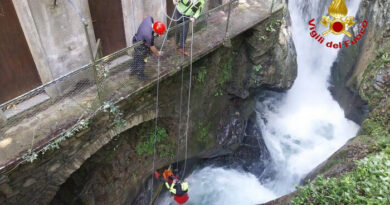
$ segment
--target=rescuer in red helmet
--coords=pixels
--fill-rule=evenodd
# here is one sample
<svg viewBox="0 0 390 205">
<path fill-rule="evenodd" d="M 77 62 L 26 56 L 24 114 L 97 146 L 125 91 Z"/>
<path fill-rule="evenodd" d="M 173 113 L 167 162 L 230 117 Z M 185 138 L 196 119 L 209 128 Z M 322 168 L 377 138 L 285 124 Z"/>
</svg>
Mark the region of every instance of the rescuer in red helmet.
<svg viewBox="0 0 390 205">
<path fill-rule="evenodd" d="M 154 174 L 156 179 L 161 180 L 165 183 L 165 185 L 168 190 L 173 196 L 174 200 L 180 205 L 184 204 L 189 200 L 188 189 L 189 191 L 189 186 L 188 182 L 184 181 L 181 181 L 176 174 L 174 174 L 170 168 L 167 169 L 163 171 L 162 177 L 156 170 Z"/>
<path fill-rule="evenodd" d="M 159 35 L 164 35 L 166 29 L 164 24 L 160 21 L 154 22 L 153 17 L 147 16 L 140 25 L 137 32 L 133 38 L 133 44 L 140 42 L 144 42 L 142 44 L 134 48 L 134 58 L 131 64 L 130 75 L 136 74 L 137 72 L 139 80 L 147 80 L 148 78 L 144 73 L 144 67 L 147 60 L 147 57 L 150 51 L 151 51 L 158 57 L 162 56 L 162 52 L 157 49 L 154 45 L 154 33 L 157 33 Z"/>
</svg>

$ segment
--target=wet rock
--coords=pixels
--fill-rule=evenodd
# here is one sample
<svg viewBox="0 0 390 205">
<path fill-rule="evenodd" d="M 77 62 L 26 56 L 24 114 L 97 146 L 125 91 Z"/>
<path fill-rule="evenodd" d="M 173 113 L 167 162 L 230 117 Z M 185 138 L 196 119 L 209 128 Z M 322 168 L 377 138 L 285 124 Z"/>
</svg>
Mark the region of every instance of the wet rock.
<svg viewBox="0 0 390 205">
<path fill-rule="evenodd" d="M 28 187 L 36 183 L 37 182 L 34 178 L 31 178 L 27 179 L 23 185 L 23 187 Z"/>
<path fill-rule="evenodd" d="M 0 193 L 6 197 L 7 198 L 8 198 L 16 194 L 8 184 L 1 184 L 0 187 Z"/>
<path fill-rule="evenodd" d="M 249 95 L 249 91 L 240 87 L 239 87 L 235 85 L 230 85 L 229 87 L 228 85 L 227 92 L 230 94 L 241 98 L 242 99 L 246 99 Z"/>
<path fill-rule="evenodd" d="M 264 85 L 268 87 L 283 90 L 289 89 L 292 85 L 297 75 L 297 67 L 295 47 L 294 45 L 290 28 L 290 17 L 288 13 L 284 16 L 280 11 L 270 19 L 259 24 L 250 31 L 250 36 L 245 40 L 249 47 L 248 51 L 250 59 L 253 64 L 249 83 L 249 87 L 258 87 Z"/>
<path fill-rule="evenodd" d="M 377 89 L 381 90 L 389 86 L 390 86 L 390 67 L 388 67 L 388 68 L 384 70 L 380 70 L 377 75 L 375 79 L 375 85 L 374 85 Z"/>
</svg>

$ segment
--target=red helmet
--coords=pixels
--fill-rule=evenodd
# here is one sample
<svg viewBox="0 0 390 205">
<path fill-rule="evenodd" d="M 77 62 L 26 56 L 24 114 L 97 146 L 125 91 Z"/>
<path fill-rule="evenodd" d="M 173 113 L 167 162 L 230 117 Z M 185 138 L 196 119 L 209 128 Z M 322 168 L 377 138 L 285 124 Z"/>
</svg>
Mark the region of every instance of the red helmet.
<svg viewBox="0 0 390 205">
<path fill-rule="evenodd" d="M 158 21 L 154 23 L 153 26 L 154 31 L 159 35 L 163 35 L 165 33 L 166 29 L 165 25 L 161 22 L 159 21 Z"/>
</svg>

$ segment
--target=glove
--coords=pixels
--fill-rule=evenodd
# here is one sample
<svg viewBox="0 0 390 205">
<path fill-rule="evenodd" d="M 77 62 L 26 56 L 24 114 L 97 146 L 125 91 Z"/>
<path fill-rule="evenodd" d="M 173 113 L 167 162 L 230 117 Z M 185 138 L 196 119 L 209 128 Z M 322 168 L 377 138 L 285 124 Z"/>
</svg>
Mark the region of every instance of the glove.
<svg viewBox="0 0 390 205">
<path fill-rule="evenodd" d="M 154 173 L 156 179 L 159 179 L 160 178 L 160 174 L 156 171 Z"/>
</svg>

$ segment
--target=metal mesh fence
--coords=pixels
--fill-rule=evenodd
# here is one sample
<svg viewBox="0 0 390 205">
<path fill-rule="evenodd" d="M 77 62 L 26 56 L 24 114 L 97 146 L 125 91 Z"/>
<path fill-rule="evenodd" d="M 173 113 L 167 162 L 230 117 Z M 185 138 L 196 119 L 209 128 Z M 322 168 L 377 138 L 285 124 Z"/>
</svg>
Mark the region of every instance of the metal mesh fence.
<svg viewBox="0 0 390 205">
<path fill-rule="evenodd" d="M 0 172 L 4 172 L 3 168 L 11 164 L 16 164 L 27 161 L 32 161 L 37 158 L 38 154 L 48 150 L 58 148 L 62 141 L 72 136 L 73 133 L 89 125 L 88 119 L 96 113 L 104 105 L 108 102 L 112 104 L 136 92 L 144 87 L 154 83 L 157 79 L 157 57 L 148 51 L 145 57 L 136 53 L 138 48 L 142 47 L 142 42 L 120 50 L 112 54 L 103 57 L 101 53 L 100 40 L 96 50 L 91 50 L 91 63 L 41 86 L 10 101 L 0 105 L 0 112 L 6 119 L 0 119 Z M 194 37 L 193 52 L 194 59 L 199 58 L 206 49 L 210 51 L 211 47 L 226 41 L 227 32 L 231 32 L 228 25 L 229 12 L 232 18 L 239 12 L 245 12 L 246 7 L 239 5 L 237 0 L 233 0 L 203 13 L 194 26 L 195 33 Z M 161 58 L 160 77 L 164 77 L 190 64 L 189 58 L 179 53 L 176 47 L 175 32 L 182 32 L 183 24 L 173 25 L 168 30 L 168 39 L 163 43 L 163 37 L 156 39 L 156 45 L 158 49 L 162 49 L 164 53 Z M 184 51 L 190 52 L 191 40 L 191 32 L 190 30 Z M 140 70 L 130 71 L 135 62 L 141 63 L 142 75 Z M 207 38 L 209 42 L 202 40 Z"/>
</svg>

